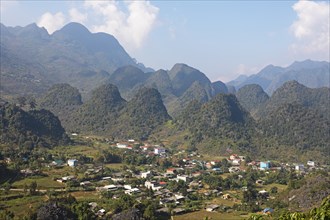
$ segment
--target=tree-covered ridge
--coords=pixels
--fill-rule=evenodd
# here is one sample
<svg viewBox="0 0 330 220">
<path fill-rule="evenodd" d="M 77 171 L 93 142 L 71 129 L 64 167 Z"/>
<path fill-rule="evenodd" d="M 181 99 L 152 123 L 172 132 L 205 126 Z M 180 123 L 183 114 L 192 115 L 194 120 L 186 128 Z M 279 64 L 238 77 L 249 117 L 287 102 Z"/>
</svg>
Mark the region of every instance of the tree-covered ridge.
<svg viewBox="0 0 330 220">
<path fill-rule="evenodd" d="M 1 116 L 0 121 L 1 129 L 0 135 L 1 139 L 0 140 L 2 144 L 13 144 L 18 146 L 22 145 L 31 148 L 35 146 L 40 146 L 51 147 L 56 145 L 65 144 L 70 141 L 66 134 L 64 129 L 61 125 L 60 120 L 49 111 L 43 109 L 41 110 L 33 110 L 27 112 L 16 106 L 11 104 L 5 104 L 0 107 L 0 112 Z"/>
<path fill-rule="evenodd" d="M 227 93 L 228 90 L 225 84 L 219 81 L 213 84 L 205 75 L 205 74 L 196 69 L 185 64 L 175 64 L 170 71 L 160 70 L 153 72 L 145 73 L 133 66 L 127 66 L 119 68 L 110 76 L 109 82 L 117 86 L 121 94 L 126 100 L 130 100 L 137 92 L 140 89 L 144 87 L 157 89 L 160 93 L 170 115 L 176 117 L 193 99 L 197 99 L 198 101 L 205 102 L 211 99 L 215 95 L 219 93 Z"/>
<path fill-rule="evenodd" d="M 291 81 L 284 83 L 281 87 L 277 89 L 266 103 L 264 108 L 260 108 L 256 115 L 259 117 L 264 117 L 271 112 L 283 104 L 290 103 L 297 103 L 307 108 L 311 109 L 316 110 L 321 114 L 326 117 L 330 117 L 329 111 L 330 101 L 330 89 L 325 87 L 315 89 L 309 88 L 301 84 L 296 81 Z"/>
<path fill-rule="evenodd" d="M 263 91 L 262 87 L 256 84 L 250 84 L 244 86 L 237 91 L 236 96 L 241 105 L 248 111 L 250 112 L 252 116 L 255 115 L 256 111 L 260 108 L 262 108 L 269 98 L 269 96 Z"/>
<path fill-rule="evenodd" d="M 164 123 L 171 119 L 162 101 L 161 94 L 154 88 L 136 87 L 136 92 L 128 102 L 123 99 L 117 87 L 108 83 L 101 86 L 93 91 L 91 97 L 83 105 L 74 105 L 80 103 L 81 99 L 77 90 L 65 84 L 54 86 L 48 94 L 42 99 L 50 102 L 48 109 L 58 111 L 55 113 L 66 112 L 63 117 L 59 115 L 63 124 L 68 131 L 110 136 L 118 138 L 127 138 L 144 139 L 160 130 L 162 134 L 161 138 L 166 137 L 199 149 L 206 153 L 216 150 L 221 154 L 228 148 L 233 148 L 255 154 L 262 154 L 270 158 L 283 157 L 282 150 L 275 155 L 273 149 L 286 149 L 295 154 L 306 154 L 317 151 L 325 153 L 328 147 L 329 137 L 328 133 L 329 119 L 321 113 L 328 108 L 324 105 L 327 88 L 311 89 L 294 82 L 285 83 L 269 100 L 259 85 L 249 85 L 244 87 L 235 95 L 218 94 L 208 101 L 207 93 L 200 83 L 194 82 L 188 90 L 178 100 L 185 104 L 181 106 L 183 113 L 177 115 L 172 122 Z M 263 110 L 262 114 L 256 123 L 246 110 L 242 107 L 241 102 L 252 114 L 257 110 Z M 159 71 L 160 75 L 168 74 L 164 71 Z M 317 106 L 324 106 L 318 110 Z M 56 100 L 51 104 L 51 99 Z M 44 100 L 42 107 L 46 105 Z"/>
<path fill-rule="evenodd" d="M 118 126 L 127 137 L 135 137 L 140 139 L 144 139 L 150 135 L 158 127 L 163 124 L 170 119 L 166 109 L 162 101 L 160 93 L 156 89 L 152 88 L 141 88 L 137 93 L 127 104 L 124 110 L 119 119 L 120 123 Z"/>
<path fill-rule="evenodd" d="M 148 78 L 151 74 L 152 73 L 144 73 L 143 71 L 136 67 L 132 66 L 125 66 L 119 68 L 110 76 L 109 81 L 111 83 L 117 86 L 122 96 L 126 98 L 131 96 L 130 91 L 132 88 L 142 85 Z"/>
<path fill-rule="evenodd" d="M 82 103 L 82 98 L 80 92 L 79 94 L 79 90 L 66 83 L 62 83 L 64 84 L 56 84 L 51 87 L 43 98 L 39 101 L 40 105 L 40 107 L 54 108 L 60 106 L 68 106 L 81 105 Z"/>
<path fill-rule="evenodd" d="M 330 123 L 329 119 L 321 115 L 315 110 L 309 109 L 297 103 L 288 103 L 282 105 L 270 112 L 268 116 L 260 120 L 259 125 L 265 137 L 275 137 L 278 143 L 283 145 L 293 146 L 302 151 L 314 149 L 318 149 L 325 153 L 329 154 L 330 144 L 330 136 L 329 131 Z"/>
<path fill-rule="evenodd" d="M 51 87 L 43 97 L 38 100 L 39 107 L 49 110 L 59 117 L 63 126 L 67 128 L 68 122 L 70 119 L 71 115 L 82 103 L 82 98 L 80 93 L 78 89 L 71 86 L 71 85 L 63 83 L 64 84 L 56 84 Z"/>
<path fill-rule="evenodd" d="M 71 113 L 66 126 L 67 130 L 102 135 L 109 135 L 118 138 L 146 138 L 153 131 L 170 119 L 159 92 L 155 89 L 151 88 L 141 88 L 129 102 L 126 102 L 122 97 L 117 87 L 109 83 L 108 83 L 101 86 L 93 91 L 90 99 L 88 100 L 77 109 Z"/>
<path fill-rule="evenodd" d="M 191 102 L 181 115 L 176 119 L 176 127 L 183 132 L 188 131 L 187 137 L 192 145 L 201 146 L 200 149 L 205 152 L 209 152 L 208 148 L 212 149 L 225 150 L 226 146 L 223 145 L 223 141 L 229 140 L 237 147 L 239 147 L 241 141 L 248 141 L 250 138 L 253 130 L 254 122 L 250 116 L 241 106 L 234 95 L 219 94 L 205 104 L 202 104 L 196 101 Z"/>
<path fill-rule="evenodd" d="M 96 133 L 101 134 L 105 134 L 109 130 L 116 124 L 121 110 L 126 106 L 126 102 L 121 96 L 119 92 L 117 87 L 111 84 L 104 84 L 92 92 L 91 98 L 82 105 L 76 111 L 71 114 L 71 118 L 68 124 L 68 129 L 74 131 L 80 131 Z"/>
</svg>

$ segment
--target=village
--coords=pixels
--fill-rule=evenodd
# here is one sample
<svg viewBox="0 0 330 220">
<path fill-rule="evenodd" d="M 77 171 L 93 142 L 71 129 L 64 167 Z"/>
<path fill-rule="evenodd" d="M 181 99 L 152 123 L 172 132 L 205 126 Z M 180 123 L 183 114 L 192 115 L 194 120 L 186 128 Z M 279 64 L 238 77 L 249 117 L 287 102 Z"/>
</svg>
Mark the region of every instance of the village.
<svg viewBox="0 0 330 220">
<path fill-rule="evenodd" d="M 101 219 L 113 211 L 103 202 L 97 198 L 108 199 L 117 199 L 124 195 L 132 196 L 136 201 L 150 200 L 158 202 L 155 212 L 159 215 L 174 215 L 178 216 L 187 213 L 203 210 L 203 212 L 224 213 L 240 210 L 243 218 L 245 213 L 257 211 L 267 216 L 272 213 L 274 207 L 269 207 L 276 194 L 284 190 L 288 187 L 290 175 L 298 178 L 312 171 L 325 169 L 314 161 L 309 161 L 305 164 L 297 163 L 281 163 L 273 161 L 264 161 L 252 160 L 248 157 L 231 152 L 217 160 L 208 159 L 194 151 L 179 150 L 175 151 L 159 144 L 143 143 L 131 140 L 110 143 L 105 139 L 102 149 L 107 149 L 104 155 L 89 156 L 83 152 L 75 151 L 60 158 L 59 155 L 50 157 L 54 160 L 41 159 L 36 170 L 33 165 L 20 170 L 22 176 L 27 179 L 35 180 L 39 192 L 56 194 L 62 192 L 70 193 L 74 196 L 82 192 L 86 192 L 81 198 L 88 203 L 95 214 Z M 46 176 L 51 179 L 52 183 L 45 186 L 38 182 L 38 176 Z M 19 190 L 22 185 L 13 183 L 11 190 Z M 11 158 L 3 158 L 8 164 L 12 163 Z M 28 158 L 23 158 L 23 161 L 28 161 Z M 25 192 L 27 187 L 25 182 L 24 188 Z"/>
</svg>

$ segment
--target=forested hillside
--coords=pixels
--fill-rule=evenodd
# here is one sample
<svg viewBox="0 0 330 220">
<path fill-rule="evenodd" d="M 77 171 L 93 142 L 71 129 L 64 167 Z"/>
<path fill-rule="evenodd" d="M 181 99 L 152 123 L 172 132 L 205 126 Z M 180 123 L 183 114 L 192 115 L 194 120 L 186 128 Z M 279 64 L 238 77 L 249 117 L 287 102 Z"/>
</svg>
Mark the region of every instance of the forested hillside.
<svg viewBox="0 0 330 220">
<path fill-rule="evenodd" d="M 50 111 L 44 110 L 32 110 L 27 112 L 16 106 L 11 104 L 5 104 L 0 106 L 0 116 L 1 114 L 0 123 L 0 138 L 1 144 L 7 145 L 10 144 L 16 146 L 23 146 L 26 148 L 31 149 L 36 146 L 50 147 L 58 145 L 65 144 L 69 143 L 70 141 L 66 134 L 64 129 L 61 124 L 58 118 L 53 115 Z"/>
</svg>

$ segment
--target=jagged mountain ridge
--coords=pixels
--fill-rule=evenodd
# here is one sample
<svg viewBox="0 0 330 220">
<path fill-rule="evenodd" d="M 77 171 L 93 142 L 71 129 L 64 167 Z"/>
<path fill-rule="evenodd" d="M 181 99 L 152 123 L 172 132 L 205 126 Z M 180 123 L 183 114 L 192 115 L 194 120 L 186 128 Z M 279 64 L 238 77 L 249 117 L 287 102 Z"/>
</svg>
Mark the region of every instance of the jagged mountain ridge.
<svg viewBox="0 0 330 220">
<path fill-rule="evenodd" d="M 145 87 L 153 88 L 157 89 L 160 93 L 168 110 L 169 114 L 175 117 L 186 107 L 189 102 L 195 99 L 203 103 L 209 100 L 218 93 L 228 93 L 228 90 L 225 84 L 220 81 L 213 83 L 207 78 L 205 74 L 196 69 L 185 64 L 175 64 L 170 71 L 161 70 L 151 73 L 145 73 L 133 66 L 127 66 L 117 69 L 114 74 L 110 77 L 109 82 L 115 84 L 119 89 L 124 98 L 128 100 L 132 98 L 132 97 L 140 88 Z"/>
<path fill-rule="evenodd" d="M 141 88 L 128 102 L 122 98 L 118 89 L 114 84 L 107 83 L 93 90 L 91 98 L 81 104 L 79 99 L 80 95 L 76 89 L 66 84 L 54 85 L 52 89 L 40 100 L 42 107 L 53 110 L 55 114 L 59 116 L 67 131 L 110 136 L 118 138 L 133 138 L 142 139 L 147 138 L 152 131 L 167 121 L 171 119 L 162 101 L 161 96 L 157 90 L 152 88 Z M 56 103 L 50 103 L 48 97 L 56 97 Z M 63 91 L 70 91 L 70 92 L 62 94 Z"/>
<path fill-rule="evenodd" d="M 27 90 L 32 93 L 37 90 L 45 91 L 45 89 L 56 83 L 68 83 L 76 87 L 85 94 L 108 79 L 110 75 L 118 68 L 127 65 L 135 66 L 145 71 L 151 70 L 136 63 L 113 36 L 103 33 L 92 33 L 82 25 L 77 23 L 69 23 L 59 30 L 50 35 L 47 32 L 44 28 L 40 28 L 35 24 L 31 24 L 25 27 L 7 27 L 1 24 L 1 69 L 2 81 L 6 82 L 10 81 L 12 86 L 10 87 L 5 83 L 1 83 L 1 90 L 9 94 L 22 94 L 26 91 L 20 88 L 19 84 L 15 86 L 11 78 L 19 79 L 25 87 L 29 87 L 28 83 L 35 83 Z M 27 73 L 29 78 L 26 77 Z"/>
<path fill-rule="evenodd" d="M 300 62 L 296 61 L 287 67 L 281 67 L 270 65 L 267 66 L 257 73 L 250 76 L 240 76 L 236 79 L 227 83 L 227 85 L 231 85 L 236 87 L 237 90 L 245 85 L 252 84 L 258 84 L 270 95 L 285 82 L 293 80 L 297 81 L 302 84 L 311 88 L 330 87 L 330 63 L 325 61 L 318 61 L 306 60 Z"/>
<path fill-rule="evenodd" d="M 58 98 L 55 105 L 64 106 L 71 106 L 66 103 L 74 103 L 75 109 L 59 116 L 63 124 L 68 131 L 102 135 L 118 138 L 129 138 L 144 139 L 150 137 L 174 139 L 175 145 L 179 143 L 198 148 L 202 152 L 206 153 L 225 154 L 227 148 L 254 155 L 266 155 L 271 158 L 285 157 L 286 154 L 274 153 L 272 149 L 285 149 L 297 155 L 316 155 L 314 152 L 325 153 L 329 142 L 329 136 L 327 132 L 330 119 L 320 110 L 329 89 L 310 89 L 294 81 L 286 83 L 269 98 L 259 85 L 248 86 L 235 95 L 240 96 L 241 91 L 252 100 L 246 100 L 250 107 L 255 106 L 266 109 L 263 116 L 253 119 L 248 112 L 238 100 L 245 96 L 238 98 L 232 94 L 218 94 L 211 99 L 203 103 L 194 99 L 186 103 L 187 107 L 175 118 L 171 120 L 162 101 L 161 95 L 155 88 L 140 88 L 128 102 L 122 98 L 117 87 L 109 83 L 95 89 L 90 99 L 80 105 L 76 90 L 65 85 L 56 86 L 50 91 L 61 96 L 56 90 L 64 90 L 65 86 L 70 92 L 67 98 Z M 202 88 L 196 81 L 193 85 Z M 326 104 L 323 109 L 330 109 Z M 54 97 L 47 93 L 46 97 Z M 54 109 L 60 109 L 50 105 Z M 205 99 L 208 94 L 204 93 Z"/>
<path fill-rule="evenodd" d="M 39 28 L 35 23 L 24 27 L 7 27 L 1 24 L 1 74 L 3 82 L 0 87 L 3 94 L 16 96 L 30 94 L 37 96 L 44 92 L 54 84 L 61 83 L 67 83 L 79 89 L 84 99 L 89 99 L 88 93 L 106 81 L 116 85 L 124 98 L 130 100 L 137 91 L 143 87 L 156 88 L 160 93 L 171 115 L 176 115 L 187 100 L 187 96 L 193 99 L 201 97 L 194 92 L 190 96 L 187 91 L 192 91 L 197 81 L 200 85 L 203 93 L 207 94 L 208 99 L 220 92 L 226 93 L 228 90 L 222 82 L 211 83 L 204 73 L 185 64 L 175 64 L 172 69 L 167 71 L 163 70 L 154 71 L 145 67 L 130 57 L 116 39 L 111 35 L 103 33 L 92 33 L 83 25 L 76 23 L 69 23 L 59 30 L 49 35 L 45 28 Z"/>
<path fill-rule="evenodd" d="M 266 116 L 280 106 L 287 103 L 294 104 L 299 104 L 308 109 L 316 110 L 324 117 L 330 118 L 329 110 L 330 106 L 330 88 L 325 87 L 321 88 L 310 88 L 305 86 L 301 84 L 296 81 L 288 81 L 278 88 L 269 99 L 265 102 L 263 106 L 260 106 L 257 110 L 256 114 L 257 118 L 261 118 Z"/>
</svg>

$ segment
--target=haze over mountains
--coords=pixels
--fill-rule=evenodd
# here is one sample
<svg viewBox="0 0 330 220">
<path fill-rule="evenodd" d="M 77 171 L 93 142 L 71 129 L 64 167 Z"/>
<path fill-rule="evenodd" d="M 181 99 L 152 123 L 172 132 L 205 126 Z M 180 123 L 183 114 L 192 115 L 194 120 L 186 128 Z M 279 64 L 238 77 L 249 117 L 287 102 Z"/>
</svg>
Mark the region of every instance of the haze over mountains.
<svg viewBox="0 0 330 220">
<path fill-rule="evenodd" d="M 36 24 L 32 24 L 25 27 L 6 27 L 1 23 L 1 75 L 6 84 L 2 86 L 1 90 L 5 92 L 12 92 L 16 90 L 17 93 L 32 93 L 39 88 L 41 89 L 55 83 L 64 82 L 70 83 L 83 91 L 85 90 L 89 91 L 94 88 L 92 85 L 99 84 L 108 78 L 110 74 L 118 68 L 127 65 L 137 66 L 145 71 L 150 70 L 136 63 L 113 36 L 103 33 L 90 33 L 84 26 L 77 23 L 70 23 L 61 29 L 49 35 L 44 28 L 39 28 Z M 20 60 L 19 64 L 11 62 L 14 60 Z M 14 85 L 13 79 L 18 80 L 17 85 Z M 31 84 L 31 86 L 20 87 L 26 84 Z"/>
<path fill-rule="evenodd" d="M 159 139 L 168 138 L 173 146 L 185 145 L 207 153 L 222 154 L 229 148 L 249 154 L 262 155 L 272 158 L 287 156 L 283 152 L 290 151 L 291 153 L 305 156 L 312 155 L 323 157 L 329 153 L 329 112 L 330 100 L 329 79 L 329 63 L 308 60 L 294 63 L 287 68 L 267 66 L 257 74 L 247 77 L 240 77 L 227 85 L 220 81 L 211 82 L 205 74 L 194 68 L 182 63 L 175 64 L 170 70 L 153 70 L 137 63 L 125 51 L 113 36 L 102 33 L 91 34 L 83 25 L 71 23 L 51 35 L 34 24 L 23 27 L 6 27 L 1 24 L 1 99 L 13 101 L 16 96 L 31 95 L 36 97 L 40 108 L 48 109 L 58 116 L 64 128 L 68 131 L 108 136 L 116 138 L 132 138 L 145 139 L 150 137 Z M 18 117 L 9 115 L 11 124 L 30 129 Z M 9 122 L 2 121 L 3 138 L 11 135 L 5 128 Z M 0 109 L 5 118 L 11 110 L 7 106 Z M 33 114 L 16 109 L 17 115 Z"/>
<path fill-rule="evenodd" d="M 235 86 L 237 90 L 245 85 L 252 84 L 258 84 L 269 94 L 271 94 L 285 82 L 287 81 L 294 80 L 311 88 L 328 87 L 330 86 L 330 71 L 329 73 L 330 63 L 323 61 L 322 62 L 318 61 L 306 60 L 305 61 L 292 63 L 289 67 L 281 67 L 269 65 L 264 68 L 259 72 L 255 74 L 248 76 L 241 75 L 236 79 L 227 83 L 229 85 Z"/>
<path fill-rule="evenodd" d="M 222 93 L 233 93 L 244 85 L 251 84 L 259 84 L 269 95 L 285 82 L 289 80 L 294 80 L 313 88 L 329 86 L 329 63 L 308 60 L 294 63 L 287 68 L 277 67 L 270 65 L 266 67 L 257 74 L 247 77 L 242 76 L 226 85 L 220 81 L 211 82 L 205 74 L 196 69 L 185 64 L 176 64 L 169 70 L 161 70 L 155 71 L 132 59 L 115 38 L 109 34 L 101 33 L 91 33 L 83 25 L 76 23 L 70 23 L 50 36 L 44 28 L 39 28 L 35 23 L 24 27 L 7 27 L 1 24 L 1 82 L 0 90 L 3 95 L 25 95 L 30 94 L 37 96 L 43 93 L 55 83 L 67 83 L 79 89 L 83 99 L 90 97 L 90 92 L 105 82 L 109 82 L 117 86 L 122 96 L 129 101 L 141 87 L 152 87 L 158 90 L 170 115 L 175 116 L 193 100 L 196 99 L 202 103 L 207 101 L 217 94 Z"/>
</svg>

